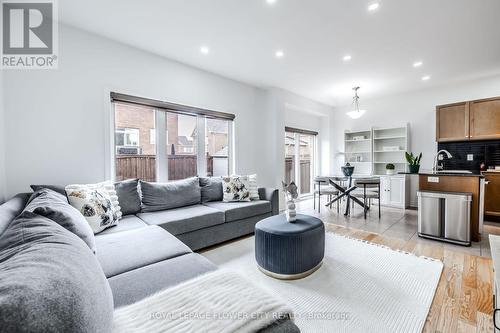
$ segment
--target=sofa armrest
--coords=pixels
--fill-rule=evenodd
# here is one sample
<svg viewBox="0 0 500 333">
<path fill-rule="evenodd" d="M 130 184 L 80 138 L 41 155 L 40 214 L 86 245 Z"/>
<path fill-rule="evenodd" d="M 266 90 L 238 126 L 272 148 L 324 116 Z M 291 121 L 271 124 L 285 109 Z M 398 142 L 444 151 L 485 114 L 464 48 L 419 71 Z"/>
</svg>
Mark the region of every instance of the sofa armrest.
<svg viewBox="0 0 500 333">
<path fill-rule="evenodd" d="M 279 193 L 278 189 L 268 188 L 259 188 L 258 191 L 260 200 L 266 200 L 271 202 L 272 212 L 273 215 L 277 215 L 279 212 Z"/>
</svg>

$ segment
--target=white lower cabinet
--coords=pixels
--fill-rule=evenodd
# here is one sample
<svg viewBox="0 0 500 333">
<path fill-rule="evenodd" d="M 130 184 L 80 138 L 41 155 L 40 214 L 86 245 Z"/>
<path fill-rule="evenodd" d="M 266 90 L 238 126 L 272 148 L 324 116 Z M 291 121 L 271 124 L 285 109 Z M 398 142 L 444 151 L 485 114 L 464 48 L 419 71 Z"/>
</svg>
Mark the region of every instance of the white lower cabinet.
<svg viewBox="0 0 500 333">
<path fill-rule="evenodd" d="M 405 175 L 393 175 L 389 176 L 380 176 L 381 186 L 380 184 L 381 205 L 400 208 L 405 208 L 409 206 L 409 197 L 408 193 L 409 187 L 409 178 Z"/>
</svg>

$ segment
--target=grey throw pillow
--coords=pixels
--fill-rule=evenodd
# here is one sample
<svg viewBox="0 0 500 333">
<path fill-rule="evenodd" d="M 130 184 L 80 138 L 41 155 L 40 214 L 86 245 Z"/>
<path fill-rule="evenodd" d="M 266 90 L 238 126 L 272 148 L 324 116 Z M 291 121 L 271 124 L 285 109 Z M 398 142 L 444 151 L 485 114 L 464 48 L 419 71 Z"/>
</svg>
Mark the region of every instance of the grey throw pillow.
<svg viewBox="0 0 500 333">
<path fill-rule="evenodd" d="M 56 223 L 42 216 L 25 211 L 13 221 L 0 237 L 0 328 L 1 332 L 112 332 L 114 306 L 111 289 L 96 258 L 82 240 Z"/>
<path fill-rule="evenodd" d="M 35 192 L 41 189 L 45 189 L 44 188 L 52 190 L 65 196 L 66 198 L 65 186 L 59 185 L 30 185 L 31 189 Z"/>
<path fill-rule="evenodd" d="M 201 202 L 219 201 L 223 201 L 223 194 L 222 177 L 201 177 L 199 178 L 201 189 Z"/>
<path fill-rule="evenodd" d="M 115 183 L 115 190 L 118 197 L 119 204 L 123 215 L 127 215 L 139 213 L 141 210 L 141 201 L 138 190 L 139 179 L 129 179 Z"/>
<path fill-rule="evenodd" d="M 34 192 L 24 210 L 43 216 L 57 223 L 69 231 L 73 233 L 82 239 L 94 253 L 96 249 L 94 233 L 83 215 L 77 210 L 69 204 L 65 196 L 56 192 L 46 188 L 43 188 L 35 192 Z"/>
<path fill-rule="evenodd" d="M 18 216 L 23 210 L 26 204 L 30 197 L 30 193 L 21 193 L 16 195 L 4 203 L 0 205 L 0 235 L 5 231 L 14 218 Z"/>
<path fill-rule="evenodd" d="M 164 210 L 198 204 L 201 202 L 201 192 L 198 177 L 193 177 L 182 180 L 174 181 L 167 183 L 151 183 L 140 180 L 142 198 L 142 211 L 145 212 Z"/>
</svg>

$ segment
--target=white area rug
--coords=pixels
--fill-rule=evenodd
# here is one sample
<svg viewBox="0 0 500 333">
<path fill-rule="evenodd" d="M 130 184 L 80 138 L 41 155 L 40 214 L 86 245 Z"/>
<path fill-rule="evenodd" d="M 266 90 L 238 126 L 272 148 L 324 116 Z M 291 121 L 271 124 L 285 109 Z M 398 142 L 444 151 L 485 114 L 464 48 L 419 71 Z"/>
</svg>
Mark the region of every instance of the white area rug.
<svg viewBox="0 0 500 333">
<path fill-rule="evenodd" d="M 294 312 L 296 325 L 304 332 L 421 332 L 434 296 L 443 266 L 440 261 L 393 250 L 386 247 L 326 232 L 326 243 L 325 256 L 322 266 L 313 274 L 303 279 L 291 281 L 276 280 L 261 273 L 257 268 L 254 256 L 254 237 L 249 238 L 203 253 L 210 260 L 221 267 L 237 271 L 257 285 L 265 289 L 270 293 L 280 298 L 291 307 Z"/>
</svg>

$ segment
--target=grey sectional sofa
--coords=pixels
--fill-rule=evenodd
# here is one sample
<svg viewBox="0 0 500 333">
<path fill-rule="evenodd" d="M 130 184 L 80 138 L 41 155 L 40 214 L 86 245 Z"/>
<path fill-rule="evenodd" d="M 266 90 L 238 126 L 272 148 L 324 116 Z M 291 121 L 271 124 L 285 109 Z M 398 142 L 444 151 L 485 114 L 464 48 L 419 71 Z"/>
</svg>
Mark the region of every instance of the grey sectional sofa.
<svg viewBox="0 0 500 333">
<path fill-rule="evenodd" d="M 23 211 L 31 194 L 20 194 L 0 206 L 0 326 L 4 332 L 32 331 L 101 332 L 109 331 L 112 318 L 112 309 L 136 302 L 156 292 L 217 268 L 212 262 L 192 251 L 253 232 L 255 223 L 265 217 L 278 213 L 278 195 L 276 190 L 259 189 L 260 200 L 247 203 L 225 203 L 217 201 L 206 201 L 187 206 L 155 211 L 145 211 L 143 203 L 138 212 L 136 199 L 126 195 L 130 188 L 129 184 L 121 189 L 117 185 L 118 195 L 122 194 L 126 213 L 117 226 L 107 229 L 95 236 L 95 256 L 82 239 L 45 217 Z M 300 332 L 290 319 L 280 319 L 261 332 Z M 44 228 L 53 228 L 49 235 L 43 232 Z M 80 270 L 84 276 L 72 273 Z M 52 274 L 46 272 L 70 272 Z M 57 256 L 57 249 L 62 252 Z M 25 238 L 20 236 L 33 235 Z"/>
</svg>

